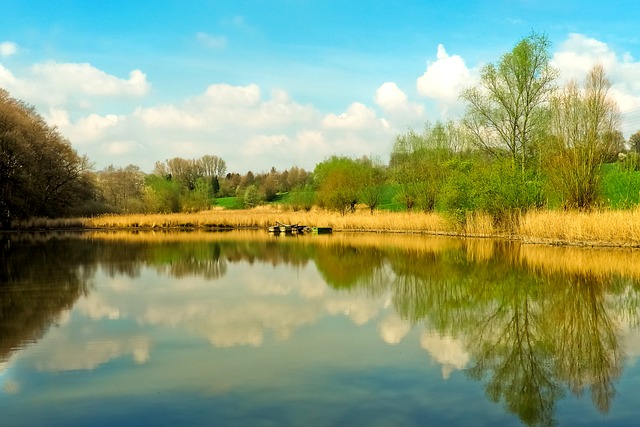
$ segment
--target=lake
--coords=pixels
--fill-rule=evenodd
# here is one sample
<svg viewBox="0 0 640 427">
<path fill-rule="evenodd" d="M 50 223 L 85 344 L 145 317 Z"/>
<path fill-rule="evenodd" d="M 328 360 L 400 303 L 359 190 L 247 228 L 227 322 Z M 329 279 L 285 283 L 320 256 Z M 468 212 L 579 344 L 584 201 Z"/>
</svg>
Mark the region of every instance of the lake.
<svg viewBox="0 0 640 427">
<path fill-rule="evenodd" d="M 638 425 L 640 377 L 640 254 L 639 250 L 548 247 L 485 239 L 463 239 L 412 235 L 337 233 L 330 235 L 272 236 L 262 231 L 233 231 L 229 232 L 137 233 L 122 232 L 15 234 L 0 235 L 0 413 L 2 426 L 154 425 L 251 426 L 330 426 L 603 425 Z"/>
</svg>

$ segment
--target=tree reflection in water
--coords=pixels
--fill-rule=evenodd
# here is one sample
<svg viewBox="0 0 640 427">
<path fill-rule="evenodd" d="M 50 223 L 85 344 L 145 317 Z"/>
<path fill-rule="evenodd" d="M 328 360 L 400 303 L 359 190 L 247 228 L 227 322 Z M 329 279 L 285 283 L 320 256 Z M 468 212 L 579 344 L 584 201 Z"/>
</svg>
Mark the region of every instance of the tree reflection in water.
<svg viewBox="0 0 640 427">
<path fill-rule="evenodd" d="M 495 254 L 483 260 L 470 263 L 459 259 L 457 255 L 444 253 L 438 255 L 435 264 L 431 255 L 425 256 L 421 268 L 417 259 L 409 259 L 393 270 L 398 271 L 396 305 L 399 312 L 414 322 L 423 320 L 436 327 L 440 333 L 462 339 L 472 359 L 472 365 L 467 372 L 471 378 L 486 381 L 486 394 L 492 401 L 501 402 L 527 425 L 552 425 L 556 403 L 566 388 L 577 395 L 589 388 L 594 404 L 601 411 L 606 413 L 615 394 L 614 382 L 621 374 L 621 352 L 612 315 L 624 307 L 607 306 L 607 293 L 628 289 L 623 280 L 612 275 L 598 275 L 588 272 L 551 272 L 530 268 L 524 257 L 517 255 L 522 246 L 514 243 L 493 242 Z M 629 297 L 638 298 L 636 290 Z"/>
<path fill-rule="evenodd" d="M 568 392 L 579 395 L 588 390 L 596 407 L 604 413 L 608 410 L 615 395 L 614 383 L 621 374 L 623 357 L 619 341 L 618 320 L 624 317 L 628 324 L 638 325 L 639 271 L 623 269 L 640 264 L 637 253 L 589 252 L 590 261 L 570 264 L 568 258 L 585 256 L 576 249 L 532 248 L 512 242 L 442 239 L 417 236 L 400 238 L 351 236 L 320 239 L 295 238 L 277 240 L 227 233 L 196 238 L 97 235 L 87 238 L 51 239 L 45 243 L 4 237 L 0 246 L 0 317 L 0 361 L 4 361 L 25 342 L 38 339 L 49 326 L 82 295 L 91 291 L 91 279 L 98 267 L 110 274 L 138 275 L 142 266 L 154 268 L 172 277 L 198 276 L 213 280 L 226 275 L 229 264 L 242 261 L 303 266 L 312 261 L 328 285 L 340 291 L 361 292 L 376 296 L 390 291 L 396 311 L 413 325 L 424 323 L 442 337 L 451 337 L 462 343 L 470 358 L 467 376 L 484 383 L 488 398 L 503 405 L 528 425 L 552 425 L 557 401 Z M 612 267 L 616 258 L 623 258 L 618 270 Z"/>
</svg>

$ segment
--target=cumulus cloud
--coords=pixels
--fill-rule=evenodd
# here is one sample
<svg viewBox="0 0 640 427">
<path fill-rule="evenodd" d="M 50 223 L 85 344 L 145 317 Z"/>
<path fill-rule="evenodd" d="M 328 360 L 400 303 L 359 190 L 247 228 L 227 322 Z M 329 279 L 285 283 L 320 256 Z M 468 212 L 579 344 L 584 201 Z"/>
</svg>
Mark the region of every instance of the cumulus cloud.
<svg viewBox="0 0 640 427">
<path fill-rule="evenodd" d="M 348 107 L 346 111 L 338 115 L 332 113 L 324 117 L 323 126 L 330 129 L 335 129 L 358 130 L 376 128 L 388 128 L 388 123 L 383 119 L 377 118 L 374 110 L 359 102 L 354 102 Z"/>
<path fill-rule="evenodd" d="M 423 96 L 436 100 L 442 113 L 445 113 L 460 106 L 458 99 L 460 93 L 464 88 L 472 85 L 474 78 L 471 71 L 466 65 L 464 59 L 458 55 L 449 55 L 442 44 L 439 44 L 437 50 L 437 60 L 434 62 L 428 62 L 426 70 L 423 75 L 418 78 L 416 85 L 418 93 Z"/>
<path fill-rule="evenodd" d="M 25 100 L 43 110 L 49 110 L 53 108 L 74 108 L 87 109 L 100 103 L 99 99 L 135 99 L 146 95 L 151 89 L 145 73 L 137 69 L 130 72 L 128 78 L 121 78 L 107 73 L 87 63 L 60 63 L 53 61 L 48 62 L 35 64 L 29 68 L 25 75 L 17 77 L 7 69 L 0 65 L 0 84 L 10 92 L 14 97 Z"/>
<path fill-rule="evenodd" d="M 416 103 L 410 102 L 405 92 L 400 89 L 395 82 L 384 82 L 376 91 L 374 101 L 389 117 L 393 118 L 394 122 L 405 122 L 400 125 L 405 127 L 414 123 L 419 120 L 423 120 L 425 111 L 424 106 Z"/>
<path fill-rule="evenodd" d="M 122 79 L 109 74 L 86 63 L 58 63 L 52 61 L 34 65 L 32 69 L 33 76 L 43 87 L 54 88 L 60 92 L 79 92 L 83 94 L 104 97 L 113 97 L 128 96 L 139 97 L 148 93 L 150 86 L 146 79 L 146 74 L 137 69 L 130 72 L 128 79 Z"/>
<path fill-rule="evenodd" d="M 17 43 L 6 41 L 3 42 L 0 42 L 0 56 L 2 57 L 6 57 L 11 56 L 17 53 L 18 49 Z"/>
</svg>

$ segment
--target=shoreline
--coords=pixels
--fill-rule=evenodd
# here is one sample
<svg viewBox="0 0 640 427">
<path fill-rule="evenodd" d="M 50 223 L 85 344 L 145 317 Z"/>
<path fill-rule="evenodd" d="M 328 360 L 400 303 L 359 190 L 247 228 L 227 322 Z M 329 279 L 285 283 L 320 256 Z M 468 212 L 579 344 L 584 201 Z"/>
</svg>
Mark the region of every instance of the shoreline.
<svg viewBox="0 0 640 427">
<path fill-rule="evenodd" d="M 191 213 L 109 215 L 91 218 L 57 219 L 42 218 L 19 222 L 10 230 L 0 230 L 0 235 L 35 232 L 81 232 L 117 230 L 122 231 L 204 231 L 209 232 L 239 230 L 267 230 L 269 226 L 277 222 L 332 228 L 334 232 L 372 233 L 377 234 L 415 234 L 464 238 L 513 240 L 529 245 L 590 247 L 638 249 L 640 245 L 640 208 L 624 211 L 575 212 L 559 211 L 532 211 L 521 215 L 511 229 L 499 228 L 494 225 L 492 219 L 486 214 L 469 214 L 465 226 L 456 225 L 439 213 L 376 211 L 373 215 L 367 210 L 362 209 L 354 213 L 343 215 L 319 209 L 295 212 L 268 207 L 262 207 L 249 210 L 214 210 Z"/>
</svg>

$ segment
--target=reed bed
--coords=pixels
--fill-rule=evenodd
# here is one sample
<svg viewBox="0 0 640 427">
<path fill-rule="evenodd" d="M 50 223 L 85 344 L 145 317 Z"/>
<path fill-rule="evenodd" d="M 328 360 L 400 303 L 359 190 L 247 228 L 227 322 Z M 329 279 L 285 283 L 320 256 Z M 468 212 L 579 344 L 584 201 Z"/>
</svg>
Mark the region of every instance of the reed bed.
<svg viewBox="0 0 640 427">
<path fill-rule="evenodd" d="M 279 223 L 326 227 L 330 227 L 337 231 L 360 231 L 394 233 L 421 233 L 428 234 L 485 237 L 506 237 L 529 243 L 538 243 L 572 245 L 640 247 L 640 209 L 617 211 L 612 210 L 587 212 L 559 211 L 532 211 L 511 219 L 508 230 L 497 228 L 491 216 L 480 213 L 467 214 L 465 226 L 460 226 L 438 213 L 376 211 L 372 214 L 366 208 L 345 215 L 321 209 L 297 212 L 270 206 L 264 206 L 248 210 L 233 210 L 215 209 L 193 213 L 113 215 L 76 219 L 35 219 L 14 224 L 14 228 L 22 230 L 82 229 L 143 229 L 156 230 L 179 229 L 263 229 Z"/>
<path fill-rule="evenodd" d="M 330 227 L 337 231 L 417 232 L 432 233 L 454 233 L 454 229 L 444 217 L 435 213 L 400 213 L 377 211 L 372 214 L 366 209 L 343 215 L 319 209 L 297 212 L 268 207 L 262 207 L 249 210 L 212 210 L 195 213 L 120 215 L 111 215 L 85 219 L 88 228 L 251 228 L 266 228 L 279 223 L 326 227 Z"/>
<path fill-rule="evenodd" d="M 613 210 L 588 212 L 566 211 L 537 211 L 528 213 L 523 216 L 517 229 L 517 234 L 524 242 L 574 244 L 582 244 L 596 246 L 631 246 L 636 247 L 640 246 L 640 207 L 632 210 L 618 211 Z"/>
</svg>

